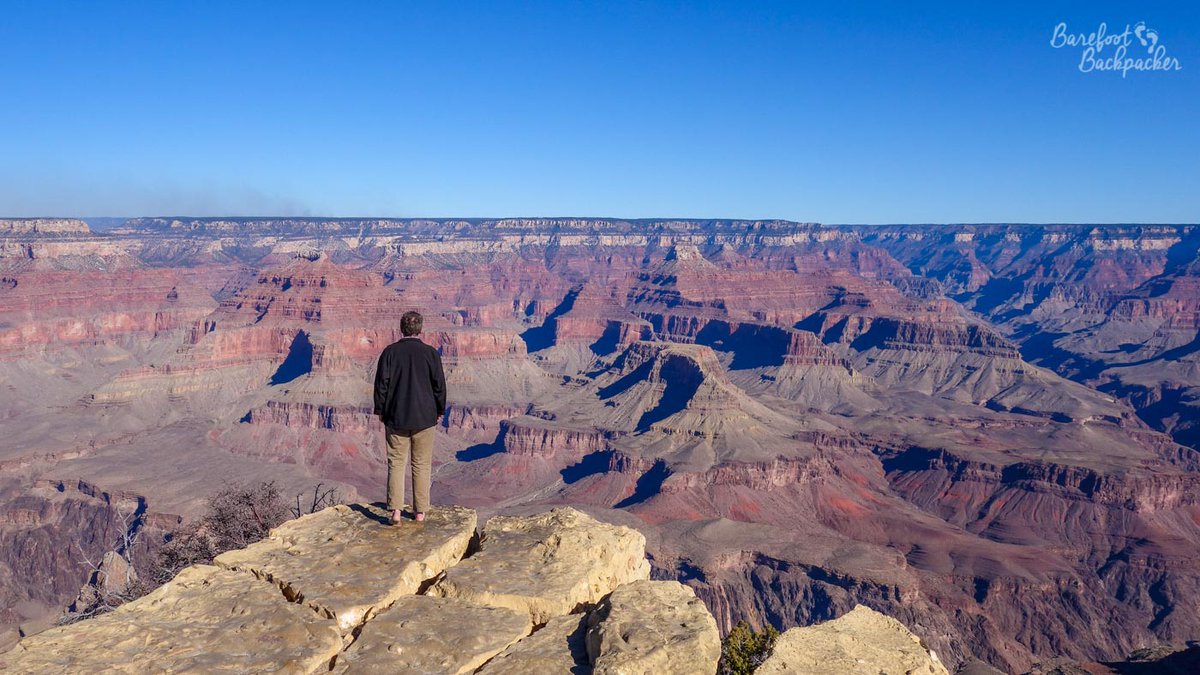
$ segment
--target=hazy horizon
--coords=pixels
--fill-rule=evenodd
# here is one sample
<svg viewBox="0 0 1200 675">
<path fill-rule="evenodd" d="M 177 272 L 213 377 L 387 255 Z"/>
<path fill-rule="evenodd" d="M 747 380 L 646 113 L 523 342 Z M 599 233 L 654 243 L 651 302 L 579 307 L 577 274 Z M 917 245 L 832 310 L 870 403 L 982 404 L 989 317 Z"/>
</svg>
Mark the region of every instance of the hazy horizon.
<svg viewBox="0 0 1200 675">
<path fill-rule="evenodd" d="M 676 216 L 549 215 L 460 216 L 456 215 L 414 215 L 410 216 L 378 215 L 306 215 L 302 216 L 265 214 L 261 215 L 158 215 L 108 216 L 72 216 L 50 215 L 12 216 L 0 215 L 0 220 L 15 220 L 58 219 L 83 221 L 95 230 L 95 221 L 110 221 L 102 225 L 107 228 L 119 226 L 130 220 L 146 219 L 201 220 L 277 220 L 339 221 L 382 220 L 386 221 L 427 220 L 440 221 L 451 220 L 478 221 L 531 219 L 536 220 L 588 220 L 641 221 L 683 221 L 786 222 L 834 227 L 943 226 L 1095 226 L 1130 227 L 1153 226 L 1175 227 L 1198 225 L 1200 221 L 1155 222 L 1107 221 L 1012 222 L 1008 221 L 874 222 L 824 222 L 771 217 L 714 216 L 710 217 Z"/>
</svg>

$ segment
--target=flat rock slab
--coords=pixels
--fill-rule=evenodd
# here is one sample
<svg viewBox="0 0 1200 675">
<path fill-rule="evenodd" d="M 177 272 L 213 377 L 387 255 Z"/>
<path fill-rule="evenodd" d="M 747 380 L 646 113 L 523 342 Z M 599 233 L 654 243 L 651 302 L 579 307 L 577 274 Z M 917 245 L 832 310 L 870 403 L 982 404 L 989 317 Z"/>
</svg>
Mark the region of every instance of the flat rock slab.
<svg viewBox="0 0 1200 675">
<path fill-rule="evenodd" d="M 770 657 L 756 670 L 756 674 L 809 673 L 816 675 L 854 674 L 873 675 L 948 675 L 948 671 L 933 652 L 927 649 L 918 637 L 914 635 L 899 621 L 860 605 L 840 618 L 812 626 L 787 630 L 780 636 Z"/>
<path fill-rule="evenodd" d="M 490 661 L 479 671 L 480 675 L 528 675 L 536 673 L 554 673 L 576 675 L 585 675 L 592 672 L 586 648 L 585 640 L 587 614 L 574 614 L 554 618 L 534 633 L 516 643 Z"/>
<path fill-rule="evenodd" d="M 348 633 L 372 615 L 394 603 L 398 598 L 416 593 L 422 584 L 462 559 L 475 532 L 476 513 L 463 507 L 437 507 L 428 512 L 423 523 L 408 521 L 396 526 L 387 524 L 390 512 L 368 505 L 339 505 L 290 521 L 271 531 L 269 537 L 244 549 L 226 552 L 215 559 L 216 565 L 233 570 L 244 570 L 276 584 L 288 598 L 306 604 L 324 616 L 335 619 L 341 633 Z"/>
<path fill-rule="evenodd" d="M 721 651 L 720 636 L 714 618 L 690 588 L 674 581 L 637 581 L 620 587 L 611 593 L 588 618 L 587 649 L 596 675 L 606 674 L 619 675 L 668 674 L 691 675 L 716 673 Z"/>
<path fill-rule="evenodd" d="M 342 638 L 333 620 L 320 617 L 307 608 L 287 601 L 278 589 L 246 573 L 234 572 L 206 564 L 186 568 L 171 581 L 144 597 L 98 617 L 45 631 L 22 641 L 11 651 L 0 656 L 0 671 L 22 673 L 79 672 L 147 673 L 152 672 L 244 673 L 253 672 L 310 673 L 327 670 L 329 663 L 342 647 Z"/>
<path fill-rule="evenodd" d="M 357 639 L 335 663 L 335 673 L 444 673 L 449 674 L 470 673 L 529 633 L 532 627 L 527 613 L 496 607 L 486 607 L 459 600 L 426 596 L 407 596 L 399 600 L 365 624 Z"/>
<path fill-rule="evenodd" d="M 529 517 L 492 517 L 484 527 L 480 551 L 451 569 L 429 591 L 432 595 L 463 599 L 476 604 L 511 608 L 528 613 L 534 624 L 541 624 L 595 602 L 621 584 L 649 577 L 649 564 L 645 557 L 645 540 L 642 534 L 630 528 L 603 523 L 573 508 L 559 508 Z"/>
</svg>

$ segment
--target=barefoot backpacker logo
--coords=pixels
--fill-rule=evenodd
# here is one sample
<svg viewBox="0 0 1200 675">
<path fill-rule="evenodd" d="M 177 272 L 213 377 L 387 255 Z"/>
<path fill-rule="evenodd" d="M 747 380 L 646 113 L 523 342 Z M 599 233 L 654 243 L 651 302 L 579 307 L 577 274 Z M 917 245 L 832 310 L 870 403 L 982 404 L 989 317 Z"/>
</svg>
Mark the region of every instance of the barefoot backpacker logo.
<svg viewBox="0 0 1200 675">
<path fill-rule="evenodd" d="M 1177 57 L 1168 55 L 1166 47 L 1160 43 L 1158 31 L 1141 22 L 1133 25 L 1126 24 L 1121 33 L 1110 33 L 1106 23 L 1101 23 L 1096 31 L 1088 33 L 1069 31 L 1066 22 L 1061 22 L 1053 29 L 1050 46 L 1057 49 L 1068 47 L 1081 49 L 1078 69 L 1082 72 L 1120 72 L 1123 79 L 1131 71 L 1177 71 L 1183 69 Z"/>
</svg>

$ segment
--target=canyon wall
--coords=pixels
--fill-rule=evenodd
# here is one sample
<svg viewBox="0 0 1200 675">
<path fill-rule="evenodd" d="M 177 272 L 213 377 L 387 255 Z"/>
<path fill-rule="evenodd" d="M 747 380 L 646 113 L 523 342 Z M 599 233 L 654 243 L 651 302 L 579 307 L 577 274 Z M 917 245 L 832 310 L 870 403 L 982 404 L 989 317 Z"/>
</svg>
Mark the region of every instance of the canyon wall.
<svg viewBox="0 0 1200 675">
<path fill-rule="evenodd" d="M 273 479 L 298 492 L 320 481 L 366 499 L 382 497 L 383 433 L 371 413 L 371 380 L 378 351 L 398 337 L 398 317 L 411 308 L 425 313 L 425 339 L 442 352 L 451 394 L 434 455 L 434 500 L 510 515 L 574 504 L 644 531 L 655 578 L 680 580 L 705 602 L 723 631 L 741 619 L 781 629 L 831 619 L 863 604 L 913 626 L 950 668 L 979 658 L 1008 671 L 1023 671 L 1046 659 L 1112 660 L 1136 650 L 1200 637 L 1200 617 L 1189 601 L 1200 589 L 1200 455 L 1197 451 L 1197 229 L 1192 226 L 956 226 L 836 227 L 777 221 L 565 219 L 148 219 L 98 235 L 68 224 L 16 223 L 0 231 L 0 385 L 7 393 L 0 458 L 5 503 L 32 504 L 44 486 L 82 481 L 108 494 L 138 494 L 156 517 L 188 520 L 225 482 Z M 64 552 L 79 538 L 100 543 L 108 514 L 94 506 L 21 506 L 24 520 L 2 528 L 13 552 L 38 528 Z M 9 626 L 53 613 L 83 581 L 87 567 L 55 553 L 55 582 L 32 595 L 41 578 L 23 567 L 5 579 Z"/>
</svg>

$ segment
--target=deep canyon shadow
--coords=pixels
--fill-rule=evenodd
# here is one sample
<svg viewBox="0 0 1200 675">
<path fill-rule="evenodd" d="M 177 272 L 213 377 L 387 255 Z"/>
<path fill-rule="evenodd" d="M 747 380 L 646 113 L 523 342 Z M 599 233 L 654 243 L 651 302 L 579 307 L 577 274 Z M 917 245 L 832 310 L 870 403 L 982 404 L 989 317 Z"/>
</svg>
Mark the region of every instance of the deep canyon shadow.
<svg viewBox="0 0 1200 675">
<path fill-rule="evenodd" d="M 286 357 L 269 381 L 270 386 L 288 383 L 312 371 L 313 363 L 313 347 L 307 333 L 303 331 L 298 331 L 293 341 Z"/>
</svg>

